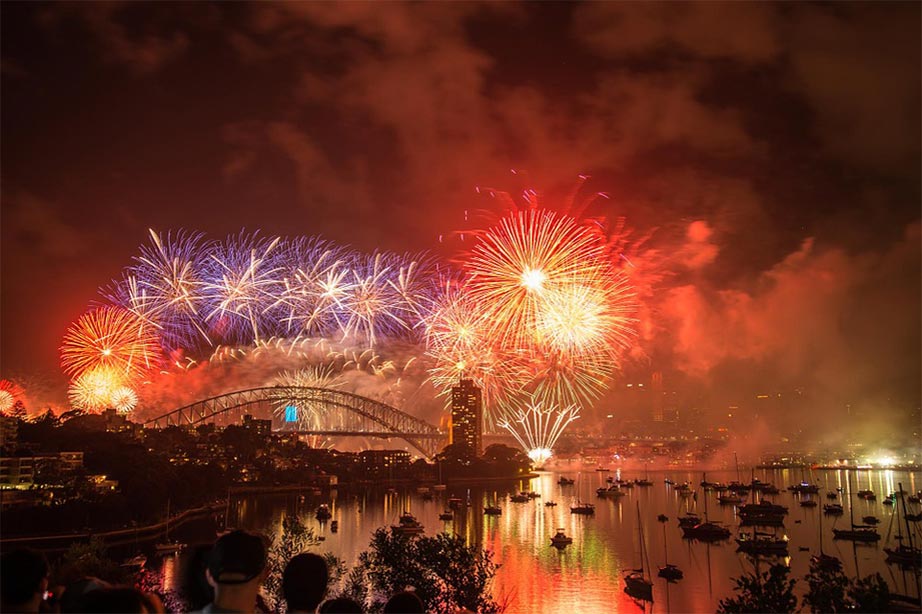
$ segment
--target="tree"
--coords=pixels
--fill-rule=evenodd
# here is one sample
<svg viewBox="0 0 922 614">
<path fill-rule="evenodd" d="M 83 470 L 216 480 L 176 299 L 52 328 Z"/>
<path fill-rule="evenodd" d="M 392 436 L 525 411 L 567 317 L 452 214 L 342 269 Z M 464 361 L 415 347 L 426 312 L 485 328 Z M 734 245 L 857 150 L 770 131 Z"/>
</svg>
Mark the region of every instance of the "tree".
<svg viewBox="0 0 922 614">
<path fill-rule="evenodd" d="M 492 466 L 492 471 L 493 475 L 514 476 L 529 471 L 531 467 L 531 461 L 520 449 L 511 447 L 501 444 L 492 444 L 486 448 L 483 454 L 483 460 Z"/>
<path fill-rule="evenodd" d="M 880 574 L 876 573 L 854 581 L 848 590 L 848 596 L 854 602 L 852 611 L 864 613 L 876 613 L 889 611 L 890 591 L 886 582 Z"/>
<path fill-rule="evenodd" d="M 812 612 L 833 614 L 850 610 L 849 601 L 846 594 L 849 586 L 848 578 L 839 570 L 822 569 L 812 564 L 810 572 L 805 578 L 808 583 L 809 589 L 803 598 L 804 605 L 809 607 Z"/>
<path fill-rule="evenodd" d="M 374 533 L 368 550 L 360 554 L 358 563 L 349 575 L 344 593 L 369 606 L 373 610 L 379 610 L 390 596 L 411 586 L 423 601 L 427 611 L 442 614 L 454 613 L 461 607 L 484 613 L 497 612 L 499 608 L 489 594 L 488 589 L 497 568 L 490 553 L 475 546 L 467 546 L 461 538 L 444 534 L 431 537 L 418 537 L 382 528 Z"/>
<path fill-rule="evenodd" d="M 269 549 L 267 563 L 268 573 L 262 589 L 264 599 L 275 611 L 284 612 L 285 602 L 282 590 L 282 576 L 285 568 L 289 561 L 295 556 L 318 544 L 319 541 L 314 534 L 313 529 L 306 527 L 298 516 L 286 516 L 282 523 L 282 532 L 273 542 Z"/>
<path fill-rule="evenodd" d="M 797 599 L 793 591 L 796 581 L 788 578 L 791 569 L 783 565 L 777 564 L 772 566 L 767 572 L 759 572 L 742 576 L 734 579 L 736 596 L 721 600 L 718 607 L 718 614 L 770 613 L 786 614 L 795 612 L 797 607 Z"/>
</svg>

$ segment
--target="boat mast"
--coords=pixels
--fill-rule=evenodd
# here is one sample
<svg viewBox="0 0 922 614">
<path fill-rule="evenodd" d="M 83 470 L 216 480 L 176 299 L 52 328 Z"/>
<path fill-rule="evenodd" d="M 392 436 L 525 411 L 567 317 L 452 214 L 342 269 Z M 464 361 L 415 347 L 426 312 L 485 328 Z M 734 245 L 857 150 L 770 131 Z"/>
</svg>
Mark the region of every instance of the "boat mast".
<svg viewBox="0 0 922 614">
<path fill-rule="evenodd" d="M 910 550 L 914 550 L 914 546 L 912 532 L 910 527 L 908 518 L 906 516 L 906 506 L 902 484 L 898 482 L 900 495 L 900 500 L 903 504 L 903 519 L 906 525 L 907 533 L 909 544 Z M 899 501 L 897 504 L 897 511 L 899 514 Z"/>
</svg>

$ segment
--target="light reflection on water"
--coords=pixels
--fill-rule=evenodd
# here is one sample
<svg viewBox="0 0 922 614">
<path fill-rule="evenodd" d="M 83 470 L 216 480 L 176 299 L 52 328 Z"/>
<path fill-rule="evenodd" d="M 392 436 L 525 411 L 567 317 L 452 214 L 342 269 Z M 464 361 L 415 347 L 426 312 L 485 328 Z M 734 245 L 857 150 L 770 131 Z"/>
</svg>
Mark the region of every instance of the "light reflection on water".
<svg viewBox="0 0 922 614">
<path fill-rule="evenodd" d="M 683 497 L 662 482 L 665 477 L 698 485 L 702 473 L 682 471 L 650 472 L 653 487 L 629 489 L 628 495 L 617 500 L 598 499 L 594 492 L 610 474 L 564 466 L 526 482 L 472 486 L 453 486 L 426 502 L 413 487 L 389 494 L 382 488 L 365 490 L 342 488 L 319 497 L 290 495 L 247 497 L 234 502 L 230 521 L 232 525 L 277 535 L 284 514 L 298 514 L 325 539 L 319 550 L 332 552 L 351 565 L 367 546 L 374 529 L 396 523 L 401 512 L 410 511 L 424 524 L 429 535 L 443 529 L 463 536 L 468 542 L 479 543 L 494 553 L 494 560 L 501 564 L 493 586 L 494 599 L 507 604 L 509 613 L 636 612 L 642 608 L 623 592 L 622 572 L 641 565 L 636 506 L 640 506 L 643 534 L 654 577 L 654 605 L 645 608 L 662 612 L 714 612 L 720 599 L 732 593 L 732 577 L 754 570 L 753 560 L 737 551 L 732 541 L 714 545 L 683 540 L 676 519 L 687 511 L 704 514 L 704 492 L 699 488 L 698 499 Z M 783 490 L 773 500 L 791 509 L 779 533 L 790 537 L 788 565 L 798 580 L 807 573 L 811 554 L 819 551 L 818 521 L 827 493 L 841 486 L 844 517 L 823 517 L 824 551 L 840 558 L 848 575 L 880 572 L 896 592 L 919 597 L 918 577 L 885 564 L 883 548 L 897 531 L 890 521 L 895 509 L 881 504 L 886 495 L 897 490 L 899 481 L 909 494 L 920 490 L 918 475 L 889 471 L 862 471 L 852 475 L 852 490 L 871 488 L 877 495 L 878 501 L 853 500 L 856 521 L 870 513 L 880 518 L 881 542 L 869 546 L 832 540 L 832 526 L 845 527 L 849 522 L 846 472 L 829 471 L 803 475 L 799 469 L 756 473 L 756 477 Z M 783 489 L 802 480 L 820 483 L 819 507 L 802 508 L 795 497 Z M 734 506 L 720 506 L 709 492 L 708 517 L 728 524 L 735 537 L 738 523 Z M 668 547 L 668 561 L 682 568 L 686 578 L 672 586 L 655 577 L 656 568 L 664 564 Z M 450 495 L 471 501 L 473 505 L 455 513 L 455 521 L 444 522 L 437 520 Z M 338 534 L 314 520 L 313 513 L 319 503 L 327 503 L 339 525 Z M 550 537 L 562 527 L 574 542 L 561 552 L 550 546 Z M 594 518 L 571 514 L 569 507 L 579 500 L 596 503 Z M 542 495 L 526 503 L 509 502 L 508 495 L 524 488 Z M 500 517 L 484 517 L 482 506 L 498 501 L 504 512 Z M 716 471 L 707 473 L 708 480 L 727 482 L 736 478 L 736 472 Z M 578 478 L 577 486 L 558 486 L 559 475 Z M 655 518 L 662 512 L 670 517 L 664 528 Z M 625 471 L 625 480 L 644 476 Z M 549 499 L 558 503 L 555 508 L 543 505 Z"/>
</svg>

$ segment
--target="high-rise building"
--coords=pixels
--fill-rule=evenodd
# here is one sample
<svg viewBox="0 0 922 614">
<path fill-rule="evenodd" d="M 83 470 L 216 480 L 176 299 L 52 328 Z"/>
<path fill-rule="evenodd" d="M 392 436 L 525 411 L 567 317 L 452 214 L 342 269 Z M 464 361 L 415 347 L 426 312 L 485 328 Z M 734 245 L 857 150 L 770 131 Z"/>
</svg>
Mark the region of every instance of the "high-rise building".
<svg viewBox="0 0 922 614">
<path fill-rule="evenodd" d="M 461 379 L 458 385 L 452 388 L 451 423 L 451 444 L 461 444 L 468 448 L 473 456 L 479 456 L 482 448 L 483 418 L 482 397 L 480 388 L 475 385 L 473 380 L 467 379 Z"/>
</svg>

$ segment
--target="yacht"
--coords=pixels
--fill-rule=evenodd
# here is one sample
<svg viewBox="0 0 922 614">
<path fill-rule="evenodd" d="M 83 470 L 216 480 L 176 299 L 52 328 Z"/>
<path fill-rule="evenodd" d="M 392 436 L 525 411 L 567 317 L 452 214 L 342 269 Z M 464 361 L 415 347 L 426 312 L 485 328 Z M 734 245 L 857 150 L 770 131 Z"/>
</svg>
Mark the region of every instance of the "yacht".
<svg viewBox="0 0 922 614">
<path fill-rule="evenodd" d="M 399 518 L 399 524 L 391 527 L 394 532 L 399 532 L 405 534 L 418 534 L 424 532 L 424 526 L 410 513 L 405 511 Z"/>
<path fill-rule="evenodd" d="M 322 522 L 332 517 L 332 514 L 328 505 L 326 504 L 321 504 L 317 509 L 315 515 L 316 519 Z"/>
<path fill-rule="evenodd" d="M 485 515 L 498 516 L 502 514 L 502 509 L 495 505 L 488 505 L 483 508 Z"/>
<path fill-rule="evenodd" d="M 453 521 L 453 512 L 451 509 L 447 509 L 439 514 L 439 520 L 446 521 Z"/>
<path fill-rule="evenodd" d="M 913 532 L 906 517 L 905 502 L 903 495 L 902 484 L 898 484 L 900 489 L 899 494 L 900 495 L 896 509 L 898 533 L 895 537 L 899 546 L 895 548 L 885 547 L 884 550 L 887 554 L 886 563 L 895 563 L 905 567 L 919 567 L 922 563 L 922 550 L 913 543 Z M 902 528 L 899 523 L 900 507 L 899 502 L 903 502 L 903 514 L 908 541 L 908 545 L 903 542 L 904 537 L 902 533 Z"/>
<path fill-rule="evenodd" d="M 645 601 L 653 602 L 652 587 L 652 582 L 646 575 L 645 570 L 645 563 L 647 556 L 643 534 L 639 506 L 638 502 L 637 507 L 638 532 L 640 547 L 640 567 L 628 571 L 623 578 L 625 583 L 624 592 L 634 599 Z M 649 563 L 646 567 L 649 568 Z"/>
<path fill-rule="evenodd" d="M 525 493 L 519 493 L 510 496 L 510 502 L 520 503 L 527 502 L 530 500 L 529 496 Z"/>
<path fill-rule="evenodd" d="M 564 547 L 572 543 L 574 540 L 566 535 L 563 528 L 558 528 L 556 533 L 551 539 L 551 545 L 558 547 Z"/>
<path fill-rule="evenodd" d="M 627 495 L 617 484 L 613 484 L 606 488 L 601 487 L 596 490 L 598 496 L 603 498 L 608 497 L 618 498 Z"/>
<path fill-rule="evenodd" d="M 832 504 L 823 504 L 823 514 L 830 515 L 839 516 L 844 514 L 844 510 L 841 504 L 834 503 Z"/>
<path fill-rule="evenodd" d="M 594 515 L 595 511 L 595 506 L 590 503 L 579 503 L 570 507 L 571 513 L 583 515 Z"/>
<path fill-rule="evenodd" d="M 575 480 L 570 478 L 568 478 L 561 476 L 558 481 L 558 485 L 565 486 L 573 485 L 575 484 Z"/>
<path fill-rule="evenodd" d="M 786 536 L 780 538 L 770 533 L 765 533 L 757 531 L 753 531 L 751 535 L 747 533 L 740 533 L 739 537 L 735 540 L 738 545 L 738 550 L 744 552 L 751 554 L 762 554 L 783 556 L 787 556 L 788 552 L 788 540 Z"/>
</svg>

